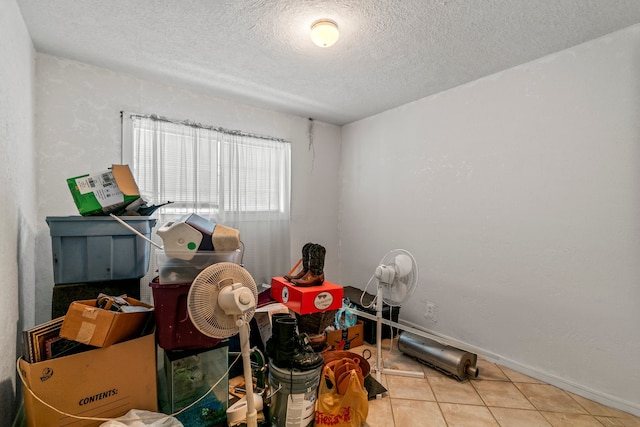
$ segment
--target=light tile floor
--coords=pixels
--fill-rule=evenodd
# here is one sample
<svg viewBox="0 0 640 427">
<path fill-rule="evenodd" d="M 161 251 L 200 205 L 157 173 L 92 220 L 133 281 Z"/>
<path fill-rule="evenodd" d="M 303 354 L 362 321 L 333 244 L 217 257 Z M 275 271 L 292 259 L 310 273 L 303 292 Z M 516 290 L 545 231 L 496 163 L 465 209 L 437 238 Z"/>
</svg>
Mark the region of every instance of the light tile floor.
<svg viewBox="0 0 640 427">
<path fill-rule="evenodd" d="M 381 382 L 388 391 L 379 399 L 369 401 L 368 427 L 453 427 L 462 426 L 466 427 L 501 426 L 505 427 L 562 426 L 640 426 L 640 418 L 589 400 L 481 358 L 478 362 L 479 377 L 461 382 L 421 363 L 401 353 L 396 346 L 389 353 L 389 339 L 383 341 L 383 360 L 386 368 L 424 372 L 424 379 L 382 374 Z M 365 345 L 351 350 L 361 355 L 365 348 L 372 352 L 371 365 L 375 365 L 375 346 Z"/>
</svg>

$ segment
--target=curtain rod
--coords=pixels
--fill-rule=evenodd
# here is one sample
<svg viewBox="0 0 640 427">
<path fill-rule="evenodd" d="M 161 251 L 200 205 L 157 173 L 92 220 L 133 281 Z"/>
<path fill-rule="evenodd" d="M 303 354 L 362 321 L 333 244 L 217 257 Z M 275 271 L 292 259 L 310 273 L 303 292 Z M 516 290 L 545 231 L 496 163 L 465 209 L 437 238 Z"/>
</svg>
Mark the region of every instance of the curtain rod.
<svg viewBox="0 0 640 427">
<path fill-rule="evenodd" d="M 249 133 L 237 130 L 231 130 L 220 127 L 205 125 L 188 120 L 182 120 L 172 119 L 152 114 L 150 115 L 146 114 L 132 113 L 121 111 L 121 118 L 124 114 L 131 116 L 129 117 L 145 118 L 153 120 L 194 127 L 197 128 L 219 132 L 230 135 L 248 137 L 285 143 L 289 143 L 291 142 L 281 138 L 276 138 L 268 136 Z"/>
</svg>

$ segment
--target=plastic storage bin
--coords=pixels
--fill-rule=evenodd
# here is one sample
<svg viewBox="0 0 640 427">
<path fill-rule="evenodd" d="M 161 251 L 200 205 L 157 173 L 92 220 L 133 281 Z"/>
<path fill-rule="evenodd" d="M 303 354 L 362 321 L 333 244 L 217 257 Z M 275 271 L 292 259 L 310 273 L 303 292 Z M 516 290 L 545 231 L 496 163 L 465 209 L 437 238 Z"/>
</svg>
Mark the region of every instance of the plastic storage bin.
<svg viewBox="0 0 640 427">
<path fill-rule="evenodd" d="M 201 251 L 194 254 L 189 254 L 192 258 L 188 261 L 180 258 L 170 257 L 163 251 L 156 251 L 156 256 L 159 275 L 159 282 L 162 284 L 169 284 L 192 283 L 199 273 L 207 267 L 220 262 L 228 262 L 241 264 L 243 253 L 242 249 L 238 249 L 234 251 Z"/>
<path fill-rule="evenodd" d="M 166 350 L 174 350 L 203 349 L 215 347 L 221 340 L 209 337 L 198 331 L 189 318 L 187 308 L 187 298 L 191 283 L 173 284 L 160 284 L 157 277 L 150 284 L 153 294 L 156 322 L 156 336 L 159 346 Z"/>
<path fill-rule="evenodd" d="M 187 308 L 187 299 L 190 287 L 193 281 L 201 271 L 214 264 L 221 262 L 241 263 L 243 254 L 243 248 L 233 251 L 202 251 L 197 253 L 188 261 L 178 258 L 169 257 L 164 251 L 156 251 L 156 257 L 159 275 L 149 284 L 152 289 L 157 327 L 156 332 L 157 340 L 160 347 L 166 350 L 191 350 L 211 348 L 220 343 L 219 339 L 209 337 L 199 332 L 189 318 Z"/>
<path fill-rule="evenodd" d="M 52 248 L 54 279 L 55 284 L 64 284 L 131 279 L 139 279 L 145 275 L 149 267 L 150 251 L 150 244 L 114 219 L 107 216 L 84 217 L 80 216 L 68 216 L 64 217 L 46 217 L 50 230 Z M 149 239 L 151 235 L 151 230 L 157 221 L 149 217 L 130 216 L 132 217 L 121 217 L 127 224 Z"/>
</svg>

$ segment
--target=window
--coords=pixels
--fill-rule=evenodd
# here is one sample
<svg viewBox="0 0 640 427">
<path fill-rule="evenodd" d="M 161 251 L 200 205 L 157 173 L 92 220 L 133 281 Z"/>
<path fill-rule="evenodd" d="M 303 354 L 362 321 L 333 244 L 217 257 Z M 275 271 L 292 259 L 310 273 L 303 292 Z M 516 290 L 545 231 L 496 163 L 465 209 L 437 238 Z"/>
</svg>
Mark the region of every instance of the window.
<svg viewBox="0 0 640 427">
<path fill-rule="evenodd" d="M 129 164 L 144 199 L 150 204 L 173 202 L 157 211 L 158 226 L 189 213 L 195 213 L 214 222 L 238 229 L 245 248 L 243 263 L 258 283 L 270 283 L 271 277 L 283 275 L 289 263 L 290 152 L 291 147 L 289 142 L 273 138 L 205 126 L 189 122 L 180 122 L 154 116 L 146 116 L 122 112 L 123 136 L 123 163 Z"/>
</svg>

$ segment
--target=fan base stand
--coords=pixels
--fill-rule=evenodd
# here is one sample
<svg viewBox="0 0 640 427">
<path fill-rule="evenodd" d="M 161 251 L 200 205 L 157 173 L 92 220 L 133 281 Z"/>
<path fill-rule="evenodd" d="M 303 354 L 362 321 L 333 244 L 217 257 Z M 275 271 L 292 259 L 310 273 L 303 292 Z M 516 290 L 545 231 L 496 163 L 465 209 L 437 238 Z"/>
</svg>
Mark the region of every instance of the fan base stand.
<svg viewBox="0 0 640 427">
<path fill-rule="evenodd" d="M 377 291 L 376 310 L 376 368 L 375 366 L 376 374 L 376 379 L 379 383 L 381 380 L 381 374 L 403 376 L 417 378 L 425 378 L 424 372 L 409 371 L 392 369 L 385 369 L 382 354 L 381 342 L 382 340 L 382 319 L 383 303 L 382 288 L 379 284 Z"/>
<path fill-rule="evenodd" d="M 384 368 L 380 370 L 382 374 L 390 375 L 403 376 L 417 378 L 424 378 L 425 376 L 423 372 L 412 371 L 408 371 L 392 369 L 386 369 Z"/>
<path fill-rule="evenodd" d="M 388 368 L 384 368 L 382 365 L 379 369 L 375 366 L 370 369 L 376 373 L 376 379 L 379 383 L 381 380 L 380 374 L 390 375 L 410 377 L 417 378 L 424 378 L 425 376 L 424 372 L 401 370 Z M 381 360 L 381 366 L 383 363 Z"/>
</svg>

